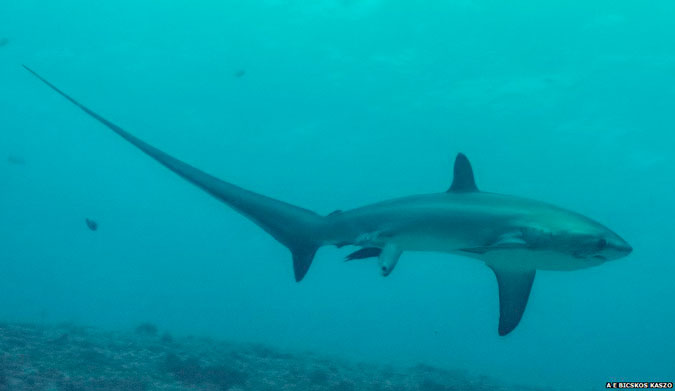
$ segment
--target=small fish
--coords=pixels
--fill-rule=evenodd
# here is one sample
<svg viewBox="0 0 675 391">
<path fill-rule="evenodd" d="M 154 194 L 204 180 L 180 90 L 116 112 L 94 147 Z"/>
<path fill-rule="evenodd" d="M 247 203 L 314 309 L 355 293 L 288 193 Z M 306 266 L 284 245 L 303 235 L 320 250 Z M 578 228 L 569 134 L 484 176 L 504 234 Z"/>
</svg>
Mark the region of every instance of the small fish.
<svg viewBox="0 0 675 391">
<path fill-rule="evenodd" d="M 242 69 L 239 69 L 241 70 L 237 70 L 234 74 L 234 77 L 239 78 L 243 77 L 246 73 L 246 70 Z"/>
<path fill-rule="evenodd" d="M 96 231 L 98 228 L 98 223 L 95 221 L 88 218 L 87 219 L 86 217 L 85 222 L 88 228 L 92 231 Z"/>
</svg>

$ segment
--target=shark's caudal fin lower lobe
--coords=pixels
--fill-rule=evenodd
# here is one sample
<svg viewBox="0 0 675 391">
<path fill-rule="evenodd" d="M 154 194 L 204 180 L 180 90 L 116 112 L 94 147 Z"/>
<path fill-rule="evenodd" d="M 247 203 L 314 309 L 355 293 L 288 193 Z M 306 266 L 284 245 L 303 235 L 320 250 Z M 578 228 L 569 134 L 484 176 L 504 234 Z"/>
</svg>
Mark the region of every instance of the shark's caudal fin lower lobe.
<svg viewBox="0 0 675 391">
<path fill-rule="evenodd" d="M 137 138 L 80 103 L 56 87 L 31 69 L 24 65 L 23 67 L 48 86 L 73 104 L 151 157 L 169 169 L 228 205 L 255 223 L 292 251 L 294 271 L 296 281 L 302 280 L 309 268 L 317 250 L 322 244 L 321 234 L 323 223 L 323 217 L 311 211 L 249 191 L 221 180 L 175 158 Z"/>
</svg>

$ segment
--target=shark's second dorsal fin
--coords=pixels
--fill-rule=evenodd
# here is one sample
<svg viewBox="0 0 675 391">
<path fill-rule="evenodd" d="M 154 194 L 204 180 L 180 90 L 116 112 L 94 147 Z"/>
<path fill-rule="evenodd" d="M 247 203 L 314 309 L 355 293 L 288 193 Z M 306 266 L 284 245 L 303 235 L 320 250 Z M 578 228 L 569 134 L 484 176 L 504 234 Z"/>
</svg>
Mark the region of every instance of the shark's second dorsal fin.
<svg viewBox="0 0 675 391">
<path fill-rule="evenodd" d="M 467 157 L 462 153 L 458 153 L 455 161 L 453 182 L 447 192 L 475 192 L 479 191 L 475 183 L 473 171 L 470 163 Z"/>
</svg>

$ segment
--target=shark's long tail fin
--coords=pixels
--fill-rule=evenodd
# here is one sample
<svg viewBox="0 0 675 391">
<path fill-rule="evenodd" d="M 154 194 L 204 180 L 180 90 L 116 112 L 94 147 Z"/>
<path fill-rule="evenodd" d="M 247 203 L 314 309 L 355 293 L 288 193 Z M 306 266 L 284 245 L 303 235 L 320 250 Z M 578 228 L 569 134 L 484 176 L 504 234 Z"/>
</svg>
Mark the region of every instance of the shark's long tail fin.
<svg viewBox="0 0 675 391">
<path fill-rule="evenodd" d="M 23 67 L 52 89 L 98 121 L 116 133 L 164 166 L 230 206 L 234 209 L 254 222 L 292 251 L 294 271 L 296 281 L 302 280 L 309 268 L 317 249 L 322 245 L 323 217 L 311 211 L 249 191 L 221 180 L 175 158 L 137 138 L 80 103 L 56 87 L 34 71 L 24 65 Z"/>
</svg>

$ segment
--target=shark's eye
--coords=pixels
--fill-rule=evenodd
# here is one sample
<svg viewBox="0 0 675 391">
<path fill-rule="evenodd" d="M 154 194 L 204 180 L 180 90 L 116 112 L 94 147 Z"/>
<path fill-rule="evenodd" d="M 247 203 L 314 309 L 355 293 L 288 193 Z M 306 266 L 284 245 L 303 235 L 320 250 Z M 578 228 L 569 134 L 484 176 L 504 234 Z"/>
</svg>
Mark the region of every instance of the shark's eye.
<svg viewBox="0 0 675 391">
<path fill-rule="evenodd" d="M 607 240 L 605 239 L 600 239 L 598 242 L 598 248 L 602 249 L 606 247 L 607 245 Z"/>
</svg>

